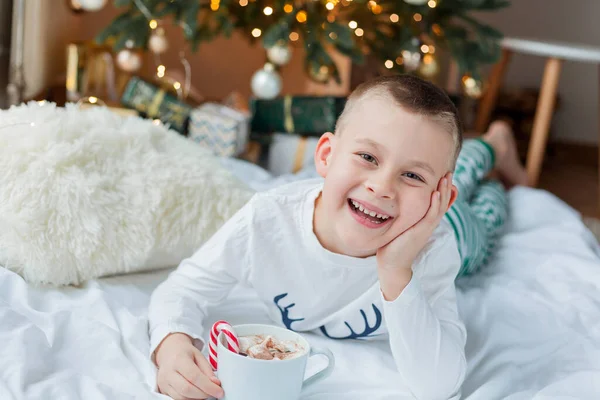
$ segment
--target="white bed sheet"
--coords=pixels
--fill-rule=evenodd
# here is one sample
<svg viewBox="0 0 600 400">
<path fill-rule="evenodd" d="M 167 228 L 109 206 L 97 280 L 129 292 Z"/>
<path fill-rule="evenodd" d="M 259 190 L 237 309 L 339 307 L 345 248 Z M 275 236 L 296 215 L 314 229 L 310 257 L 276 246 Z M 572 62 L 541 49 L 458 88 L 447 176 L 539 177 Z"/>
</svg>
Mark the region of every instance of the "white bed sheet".
<svg viewBox="0 0 600 400">
<path fill-rule="evenodd" d="M 459 308 L 467 327 L 468 374 L 461 397 L 470 400 L 515 399 L 600 399 L 600 252 L 594 238 L 581 223 L 577 213 L 549 193 L 520 187 L 509 193 L 511 213 L 507 234 L 499 244 L 498 255 L 487 269 L 474 277 L 459 280 Z M 162 399 L 167 398 L 152 392 L 155 370 L 148 358 L 147 306 L 150 293 L 167 275 L 169 270 L 94 280 L 78 288 L 31 288 L 15 273 L 0 268 L 0 399 Z M 336 367 L 332 376 L 302 394 L 302 400 L 395 400 L 412 397 L 397 388 L 393 362 L 386 342 L 331 341 L 309 333 L 306 337 L 315 345 L 330 347 L 336 357 Z M 240 287 L 235 290 L 225 304 L 214 310 L 206 325 L 222 317 L 234 323 L 270 322 L 252 290 Z M 247 163 L 225 161 L 226 165 L 259 190 L 297 178 L 290 176 L 273 179 L 263 171 Z M 314 360 L 309 365 L 309 375 L 323 360 Z M 315 171 L 306 171 L 298 177 L 309 177 Z"/>
</svg>

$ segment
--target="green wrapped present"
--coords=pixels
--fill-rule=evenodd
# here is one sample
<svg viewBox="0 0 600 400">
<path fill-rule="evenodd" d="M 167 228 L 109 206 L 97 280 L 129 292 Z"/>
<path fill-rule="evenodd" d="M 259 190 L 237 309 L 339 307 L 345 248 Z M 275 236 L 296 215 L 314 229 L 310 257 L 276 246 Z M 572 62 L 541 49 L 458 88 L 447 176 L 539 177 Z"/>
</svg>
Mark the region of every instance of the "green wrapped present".
<svg viewBox="0 0 600 400">
<path fill-rule="evenodd" d="M 319 136 L 324 133 L 334 131 L 337 119 L 343 110 L 346 101 L 346 97 L 325 96 L 321 97 L 313 96 L 286 96 L 270 100 L 252 98 L 250 102 L 250 109 L 252 114 L 251 129 L 252 133 L 267 133 L 282 132 L 299 134 L 309 136 Z"/>
<path fill-rule="evenodd" d="M 121 98 L 121 103 L 126 106 L 135 109 L 146 117 L 160 119 L 164 124 L 185 135 L 189 116 L 193 108 L 189 105 L 182 102 L 172 95 L 168 93 L 163 89 L 138 77 L 132 77 L 128 82 Z"/>
</svg>

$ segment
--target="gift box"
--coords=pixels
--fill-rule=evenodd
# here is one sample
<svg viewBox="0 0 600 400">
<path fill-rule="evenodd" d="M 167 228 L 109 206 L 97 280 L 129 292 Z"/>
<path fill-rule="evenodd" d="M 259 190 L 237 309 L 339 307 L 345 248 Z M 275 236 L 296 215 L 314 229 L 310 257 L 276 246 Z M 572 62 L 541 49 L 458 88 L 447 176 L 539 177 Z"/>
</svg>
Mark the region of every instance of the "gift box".
<svg viewBox="0 0 600 400">
<path fill-rule="evenodd" d="M 138 77 L 132 77 L 127 84 L 121 99 L 121 103 L 126 106 L 135 109 L 144 116 L 155 119 L 159 119 L 167 126 L 183 134 L 187 132 L 187 125 L 189 116 L 192 110 L 191 106 L 179 100 L 174 96 L 163 89 Z"/>
<path fill-rule="evenodd" d="M 95 96 L 114 103 L 118 102 L 121 94 L 129 78 L 125 72 L 119 70 L 115 65 L 115 59 L 110 46 L 96 44 L 91 41 L 69 43 L 66 48 L 66 76 L 65 85 L 67 102 L 75 102 L 86 96 Z"/>
<path fill-rule="evenodd" d="M 319 136 L 326 132 L 334 132 L 337 119 L 343 110 L 346 101 L 346 97 L 324 96 L 286 96 L 270 100 L 251 98 L 250 103 L 250 109 L 252 114 L 251 129 L 253 133 L 291 133 L 312 136 Z"/>
<path fill-rule="evenodd" d="M 215 103 L 206 103 L 191 112 L 188 135 L 190 139 L 209 149 L 218 156 L 231 157 L 237 156 L 246 150 L 248 140 L 249 124 L 249 115 L 243 112 L 221 104 Z"/>
<path fill-rule="evenodd" d="M 307 167 L 314 167 L 314 154 L 319 139 L 315 137 L 311 137 L 285 133 L 276 133 L 272 135 L 268 152 L 268 164 L 267 168 L 273 175 L 278 176 L 283 174 L 296 173 Z"/>
</svg>

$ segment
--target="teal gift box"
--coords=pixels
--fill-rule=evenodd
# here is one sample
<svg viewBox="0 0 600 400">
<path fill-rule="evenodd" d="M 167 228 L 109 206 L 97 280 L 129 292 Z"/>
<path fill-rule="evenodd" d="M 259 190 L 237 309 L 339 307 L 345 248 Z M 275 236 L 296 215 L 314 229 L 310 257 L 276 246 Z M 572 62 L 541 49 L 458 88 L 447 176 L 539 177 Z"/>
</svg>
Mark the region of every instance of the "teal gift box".
<svg viewBox="0 0 600 400">
<path fill-rule="evenodd" d="M 193 107 L 179 100 L 174 96 L 168 93 L 163 89 L 138 77 L 132 77 L 128 82 L 121 98 L 121 103 L 127 107 L 135 109 L 144 116 L 154 119 L 160 119 L 165 125 L 185 135 L 189 114 Z"/>
<path fill-rule="evenodd" d="M 319 136 L 326 132 L 334 132 L 337 120 L 346 103 L 346 97 L 326 96 L 285 96 L 272 99 L 251 99 L 250 106 L 252 114 L 251 131 L 258 134 L 283 133 L 291 133 L 309 136 Z"/>
<path fill-rule="evenodd" d="M 207 148 L 215 155 L 227 157 L 234 157 L 240 154 L 246 149 L 248 138 L 248 134 L 249 116 L 244 112 L 216 103 L 207 103 L 191 111 L 188 133 L 190 139 Z"/>
</svg>

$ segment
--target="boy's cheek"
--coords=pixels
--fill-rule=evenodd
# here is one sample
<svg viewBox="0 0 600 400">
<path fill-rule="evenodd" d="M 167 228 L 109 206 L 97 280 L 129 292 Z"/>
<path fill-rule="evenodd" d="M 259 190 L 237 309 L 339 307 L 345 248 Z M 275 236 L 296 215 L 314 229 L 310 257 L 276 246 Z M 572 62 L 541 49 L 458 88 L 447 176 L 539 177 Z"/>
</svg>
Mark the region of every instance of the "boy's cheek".
<svg viewBox="0 0 600 400">
<path fill-rule="evenodd" d="M 419 194 L 413 193 L 414 196 L 409 201 L 403 202 L 402 207 L 399 214 L 401 219 L 399 222 L 407 228 L 415 224 L 424 217 L 429 209 L 431 201 L 428 195 L 420 193 Z"/>
</svg>

